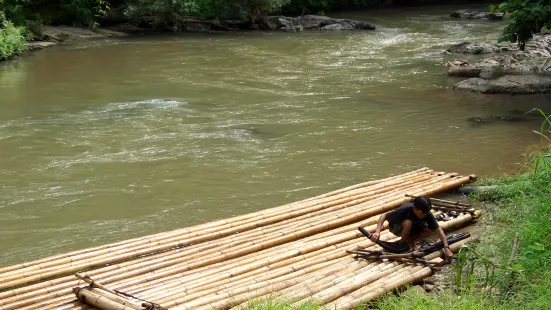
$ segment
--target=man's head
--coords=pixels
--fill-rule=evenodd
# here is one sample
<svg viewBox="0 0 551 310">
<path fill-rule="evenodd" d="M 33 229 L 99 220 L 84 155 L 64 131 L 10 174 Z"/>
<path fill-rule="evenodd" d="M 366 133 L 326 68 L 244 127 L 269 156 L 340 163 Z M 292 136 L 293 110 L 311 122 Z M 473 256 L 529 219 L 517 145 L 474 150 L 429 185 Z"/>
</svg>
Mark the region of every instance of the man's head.
<svg viewBox="0 0 551 310">
<path fill-rule="evenodd" d="M 421 219 L 425 217 L 430 211 L 432 207 L 432 204 L 429 197 L 427 196 L 417 196 L 414 200 L 413 204 L 414 204 L 413 210 L 415 215 L 417 217 Z"/>
</svg>

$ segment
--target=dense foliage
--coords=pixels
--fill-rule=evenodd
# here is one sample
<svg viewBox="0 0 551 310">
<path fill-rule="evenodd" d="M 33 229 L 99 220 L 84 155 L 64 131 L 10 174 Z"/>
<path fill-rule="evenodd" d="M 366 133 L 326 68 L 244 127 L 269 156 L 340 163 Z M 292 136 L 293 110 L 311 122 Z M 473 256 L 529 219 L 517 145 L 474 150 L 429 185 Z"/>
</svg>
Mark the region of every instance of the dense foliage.
<svg viewBox="0 0 551 310">
<path fill-rule="evenodd" d="M 309 14 L 322 14 L 327 10 L 334 10 L 366 7 L 382 0 L 0 0 L 0 10 L 6 12 L 6 17 L 18 26 L 23 26 L 31 22 L 36 22 L 50 24 L 66 24 L 89 27 L 96 27 L 106 14 L 110 7 L 124 7 L 126 15 L 133 21 L 142 25 L 148 25 L 158 28 L 178 30 L 182 29 L 182 21 L 187 18 L 214 19 L 222 20 L 235 19 L 253 22 L 257 22 L 267 15 L 281 12 L 292 15 Z"/>
<path fill-rule="evenodd" d="M 510 22 L 505 28 L 503 34 L 500 38 L 500 42 L 506 41 L 517 42 L 521 50 L 524 50 L 526 42 L 531 38 L 534 33 L 538 33 L 544 26 L 551 29 L 551 0 L 508 0 L 500 4 L 491 6 L 491 10 L 494 12 L 504 12 L 507 18 Z"/>
<path fill-rule="evenodd" d="M 8 59 L 10 57 L 15 54 L 18 54 L 24 51 L 26 47 L 26 36 L 24 28 L 14 26 L 12 22 L 8 21 L 5 17 L 4 12 L 0 12 L 0 60 Z"/>
</svg>

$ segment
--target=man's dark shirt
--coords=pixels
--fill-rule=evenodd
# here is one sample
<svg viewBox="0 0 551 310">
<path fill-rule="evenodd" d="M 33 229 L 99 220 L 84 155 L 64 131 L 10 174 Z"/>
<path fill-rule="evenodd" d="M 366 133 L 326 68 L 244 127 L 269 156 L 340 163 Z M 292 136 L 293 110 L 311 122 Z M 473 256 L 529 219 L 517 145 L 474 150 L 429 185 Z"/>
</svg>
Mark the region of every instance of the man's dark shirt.
<svg viewBox="0 0 551 310">
<path fill-rule="evenodd" d="M 417 218 L 413 210 L 413 203 L 405 203 L 405 204 L 393 211 L 387 214 L 386 218 L 388 221 L 390 227 L 397 224 L 401 224 L 404 220 L 408 219 L 412 221 L 412 231 L 417 231 L 421 229 L 427 225 L 429 229 L 434 230 L 438 228 L 439 226 L 432 213 L 430 212 L 422 219 Z"/>
</svg>

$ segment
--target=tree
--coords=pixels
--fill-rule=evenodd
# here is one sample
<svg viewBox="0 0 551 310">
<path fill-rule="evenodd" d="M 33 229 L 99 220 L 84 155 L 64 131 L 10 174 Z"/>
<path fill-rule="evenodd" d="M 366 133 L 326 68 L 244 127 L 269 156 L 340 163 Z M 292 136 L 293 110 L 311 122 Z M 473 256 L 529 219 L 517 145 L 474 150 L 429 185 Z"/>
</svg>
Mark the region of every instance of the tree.
<svg viewBox="0 0 551 310">
<path fill-rule="evenodd" d="M 492 12 L 503 12 L 510 22 L 505 28 L 498 42 L 510 41 L 518 44 L 521 50 L 524 50 L 526 42 L 531 39 L 533 34 L 539 32 L 544 26 L 551 29 L 551 0 L 508 0 L 498 5 L 489 6 Z"/>
</svg>

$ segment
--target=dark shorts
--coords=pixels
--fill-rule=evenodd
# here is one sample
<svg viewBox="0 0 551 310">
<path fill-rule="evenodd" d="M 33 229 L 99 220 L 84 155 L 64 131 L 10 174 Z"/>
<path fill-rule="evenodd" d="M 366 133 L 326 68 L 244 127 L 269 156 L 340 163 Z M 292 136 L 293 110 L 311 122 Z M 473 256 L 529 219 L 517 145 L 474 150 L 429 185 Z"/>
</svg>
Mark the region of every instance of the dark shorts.
<svg viewBox="0 0 551 310">
<path fill-rule="evenodd" d="M 410 231 L 409 236 L 412 237 L 416 237 L 421 235 L 428 226 L 425 222 L 424 225 L 413 225 Z M 403 227 L 402 223 L 398 223 L 394 224 L 391 224 L 389 228 L 390 232 L 397 236 L 401 236 Z"/>
</svg>

